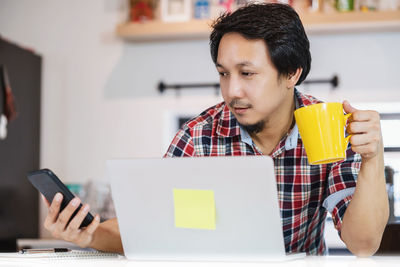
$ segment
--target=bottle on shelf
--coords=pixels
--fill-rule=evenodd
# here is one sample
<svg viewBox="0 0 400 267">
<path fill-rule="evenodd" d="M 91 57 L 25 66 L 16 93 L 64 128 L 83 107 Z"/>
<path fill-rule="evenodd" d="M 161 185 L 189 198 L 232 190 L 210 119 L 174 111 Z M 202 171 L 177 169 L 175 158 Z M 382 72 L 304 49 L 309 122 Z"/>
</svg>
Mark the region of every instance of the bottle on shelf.
<svg viewBox="0 0 400 267">
<path fill-rule="evenodd" d="M 194 5 L 194 18 L 197 19 L 206 19 L 210 18 L 210 4 L 209 0 L 195 0 Z"/>
</svg>

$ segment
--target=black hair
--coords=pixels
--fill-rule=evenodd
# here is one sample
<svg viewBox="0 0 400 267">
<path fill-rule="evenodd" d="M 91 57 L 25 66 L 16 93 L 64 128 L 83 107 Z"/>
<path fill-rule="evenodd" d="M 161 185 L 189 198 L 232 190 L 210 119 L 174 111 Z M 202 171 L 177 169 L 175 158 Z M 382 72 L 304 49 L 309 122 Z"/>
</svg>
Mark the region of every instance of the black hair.
<svg viewBox="0 0 400 267">
<path fill-rule="evenodd" d="M 288 76 L 295 73 L 298 68 L 302 68 L 302 73 L 296 85 L 299 85 L 306 77 L 310 71 L 311 63 L 310 45 L 300 18 L 293 8 L 286 4 L 272 3 L 265 3 L 261 4 L 249 4 L 240 8 L 232 13 L 225 13 L 215 20 L 212 26 L 213 30 L 210 36 L 210 47 L 212 60 L 216 65 L 218 52 L 219 44 L 224 34 L 231 33 L 238 33 L 247 39 L 262 39 L 265 41 L 270 57 L 280 76 L 283 75 Z"/>
</svg>

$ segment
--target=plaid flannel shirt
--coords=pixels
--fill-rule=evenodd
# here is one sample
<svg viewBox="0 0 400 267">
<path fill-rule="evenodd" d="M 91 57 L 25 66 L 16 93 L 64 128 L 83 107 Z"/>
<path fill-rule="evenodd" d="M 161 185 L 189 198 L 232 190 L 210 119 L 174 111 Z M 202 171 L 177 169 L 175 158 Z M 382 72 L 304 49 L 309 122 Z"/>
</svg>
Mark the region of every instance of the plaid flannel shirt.
<svg viewBox="0 0 400 267">
<path fill-rule="evenodd" d="M 290 131 L 278 144 L 271 154 L 274 164 L 286 253 L 303 252 L 312 255 L 321 255 L 327 253 L 324 238 L 324 225 L 327 211 L 331 212 L 336 230 L 340 231 L 343 217 L 346 209 L 351 200 L 356 185 L 356 181 L 361 164 L 361 156 L 353 152 L 349 146 L 346 152 L 346 160 L 334 163 L 318 165 L 309 165 L 303 144 L 296 124 Z M 164 157 L 225 156 L 262 155 L 262 153 L 252 141 L 248 133 L 241 128 L 237 121 L 224 102 L 208 109 L 195 118 L 185 123 L 175 136 L 167 152 Z M 315 98 L 301 93 L 295 89 L 296 108 L 322 102 Z"/>
</svg>

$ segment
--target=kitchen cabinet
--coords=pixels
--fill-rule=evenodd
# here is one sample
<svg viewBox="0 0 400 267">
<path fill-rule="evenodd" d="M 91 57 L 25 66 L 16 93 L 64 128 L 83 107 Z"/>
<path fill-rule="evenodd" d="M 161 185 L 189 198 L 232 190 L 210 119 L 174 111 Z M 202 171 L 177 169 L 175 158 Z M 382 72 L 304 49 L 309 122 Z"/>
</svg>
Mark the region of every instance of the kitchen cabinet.
<svg viewBox="0 0 400 267">
<path fill-rule="evenodd" d="M 27 173 L 40 168 L 40 130 L 42 61 L 42 56 L 6 40 L 0 39 L 0 65 L 7 69 L 7 74 L 1 75 L 0 85 L 4 85 L 2 80 L 8 78 L 16 108 L 17 116 L 7 124 L 7 135 L 0 139 L 0 252 L 16 252 L 16 238 L 37 238 L 39 225 L 39 199 L 37 190 L 32 186 L 26 178 Z"/>
<path fill-rule="evenodd" d="M 310 13 L 300 14 L 303 23 L 308 34 L 354 33 L 365 32 L 394 31 L 400 31 L 400 10 L 398 11 L 382 11 L 335 13 Z M 141 23 L 124 23 L 117 26 L 116 30 L 116 34 L 123 39 L 135 42 L 168 41 L 200 39 L 208 39 L 211 29 L 212 20 L 193 20 L 185 22 L 173 22 L 167 23 L 155 20 Z"/>
</svg>

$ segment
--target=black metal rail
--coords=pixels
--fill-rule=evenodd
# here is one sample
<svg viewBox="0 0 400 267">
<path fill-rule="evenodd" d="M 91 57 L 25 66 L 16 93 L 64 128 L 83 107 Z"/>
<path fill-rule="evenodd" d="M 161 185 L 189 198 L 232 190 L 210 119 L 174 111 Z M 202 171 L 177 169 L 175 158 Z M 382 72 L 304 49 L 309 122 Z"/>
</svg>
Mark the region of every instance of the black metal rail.
<svg viewBox="0 0 400 267">
<path fill-rule="evenodd" d="M 333 89 L 334 89 L 338 86 L 339 82 L 339 79 L 337 75 L 335 75 L 330 79 L 322 79 L 306 80 L 301 83 L 306 85 L 309 84 L 331 84 L 332 88 Z"/>
<path fill-rule="evenodd" d="M 161 80 L 158 84 L 158 90 L 161 94 L 162 93 L 167 90 L 175 90 L 179 93 L 180 89 L 188 89 L 209 88 L 214 88 L 218 96 L 220 85 L 219 83 L 198 83 L 176 84 L 166 84 L 162 81 Z M 303 84 L 307 85 L 308 84 L 331 84 L 333 89 L 337 87 L 339 83 L 339 79 L 337 75 L 335 75 L 330 79 L 321 79 L 307 80 L 303 81 Z"/>
</svg>

